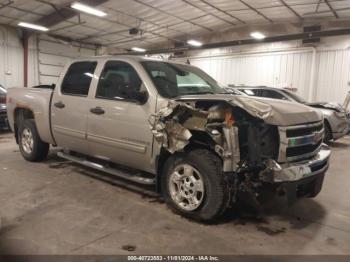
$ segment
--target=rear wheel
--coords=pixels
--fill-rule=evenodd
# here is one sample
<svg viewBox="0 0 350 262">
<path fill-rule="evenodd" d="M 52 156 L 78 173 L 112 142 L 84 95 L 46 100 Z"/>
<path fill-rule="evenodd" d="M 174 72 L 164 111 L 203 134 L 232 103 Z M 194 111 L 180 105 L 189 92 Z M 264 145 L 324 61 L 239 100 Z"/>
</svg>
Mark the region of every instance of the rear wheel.
<svg viewBox="0 0 350 262">
<path fill-rule="evenodd" d="M 38 133 L 34 120 L 28 119 L 23 121 L 20 126 L 18 136 L 20 152 L 25 159 L 32 162 L 42 161 L 47 157 L 49 149 L 49 145 L 41 140 Z"/>
<path fill-rule="evenodd" d="M 176 154 L 170 157 L 165 164 L 162 180 L 162 191 L 165 202 L 175 211 L 183 216 L 202 221 L 211 221 L 217 218 L 227 209 L 229 201 L 229 188 L 222 172 L 222 161 L 214 154 L 208 150 L 198 149 L 189 152 Z"/>
</svg>

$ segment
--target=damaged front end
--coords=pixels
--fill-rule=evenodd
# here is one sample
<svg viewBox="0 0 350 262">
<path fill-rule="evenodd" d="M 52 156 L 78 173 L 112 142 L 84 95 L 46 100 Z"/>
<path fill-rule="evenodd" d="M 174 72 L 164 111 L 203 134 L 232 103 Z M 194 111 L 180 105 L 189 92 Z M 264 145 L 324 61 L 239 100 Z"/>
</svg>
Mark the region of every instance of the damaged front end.
<svg viewBox="0 0 350 262">
<path fill-rule="evenodd" d="M 233 196 L 239 191 L 251 192 L 255 197 L 257 188 L 261 186 L 261 182 L 258 175 L 260 170 L 264 169 L 263 158 L 273 158 L 277 156 L 278 152 L 278 144 L 277 130 L 274 126 L 265 124 L 263 120 L 250 115 L 239 107 L 236 107 L 224 101 L 200 101 L 180 102 L 170 101 L 168 106 L 163 108 L 150 118 L 150 126 L 158 145 L 172 154 L 181 151 L 186 150 L 186 147 L 193 144 L 207 148 L 215 152 L 222 160 L 222 170 L 231 182 Z"/>
<path fill-rule="evenodd" d="M 240 159 L 240 155 L 238 135 L 238 129 L 234 124 L 234 119 L 230 107 L 219 103 L 208 108 L 196 108 L 194 103 L 175 102 L 171 101 L 168 106 L 162 109 L 155 115 L 151 116 L 150 121 L 151 129 L 154 136 L 159 145 L 164 148 L 172 154 L 182 150 L 191 142 L 200 144 L 213 150 L 223 159 L 223 172 L 231 172 L 237 170 Z"/>
<path fill-rule="evenodd" d="M 288 119 L 283 118 L 280 113 L 270 106 L 265 104 L 262 108 L 259 101 L 247 101 L 239 98 L 232 101 L 212 100 L 208 99 L 169 101 L 168 105 L 149 118 L 151 128 L 158 146 L 165 149 L 171 154 L 185 150 L 193 145 L 201 146 L 213 151 L 222 159 L 222 170 L 229 180 L 231 185 L 233 202 L 237 200 L 237 196 L 242 192 L 248 193 L 257 204 L 257 198 L 264 187 L 288 192 L 286 184 L 293 184 L 292 190 L 298 191 L 298 183 L 306 178 L 310 181 L 318 175 L 323 175 L 328 167 L 328 162 L 330 151 L 322 145 L 323 131 L 322 120 L 310 125 L 279 126 L 278 123 L 287 123 Z M 295 118 L 301 118 L 301 114 L 297 114 Z"/>
</svg>

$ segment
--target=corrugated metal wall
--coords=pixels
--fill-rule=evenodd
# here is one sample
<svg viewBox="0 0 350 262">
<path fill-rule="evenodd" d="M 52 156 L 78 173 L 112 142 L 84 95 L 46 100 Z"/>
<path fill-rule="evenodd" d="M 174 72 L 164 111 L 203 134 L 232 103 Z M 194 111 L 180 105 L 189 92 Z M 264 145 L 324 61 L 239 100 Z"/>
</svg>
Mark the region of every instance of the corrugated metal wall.
<svg viewBox="0 0 350 262">
<path fill-rule="evenodd" d="M 282 84 L 286 84 L 290 86 L 298 89 L 297 93 L 309 100 L 326 101 L 336 101 L 342 104 L 349 89 L 348 83 L 350 78 L 350 49 L 341 50 L 316 51 L 315 69 L 312 94 L 310 97 L 310 90 L 312 83 L 311 77 L 313 49 L 298 49 L 300 50 L 272 52 L 263 52 L 248 54 L 236 54 L 205 57 L 194 57 L 190 58 L 190 63 L 203 69 L 220 82 L 227 85 L 233 84 L 277 86 Z"/>
<path fill-rule="evenodd" d="M 346 95 L 350 90 L 349 84 L 350 78 L 350 52 L 349 48 L 344 50 L 330 50 L 322 51 L 318 52 L 317 57 L 317 63 L 318 67 L 315 84 L 316 85 L 315 92 L 315 99 L 319 101 L 336 101 L 342 103 L 344 102 Z"/>
<path fill-rule="evenodd" d="M 256 53 L 257 54 L 243 54 L 228 56 L 224 56 L 208 58 L 194 58 L 190 59 L 191 63 L 203 69 L 223 84 L 232 84 L 237 85 L 241 84 L 248 85 L 256 85 L 277 86 L 281 84 L 286 84 L 290 86 L 298 88 L 298 93 L 307 98 L 310 80 L 312 57 L 312 51 L 300 50 L 302 51 L 286 52 Z"/>
</svg>

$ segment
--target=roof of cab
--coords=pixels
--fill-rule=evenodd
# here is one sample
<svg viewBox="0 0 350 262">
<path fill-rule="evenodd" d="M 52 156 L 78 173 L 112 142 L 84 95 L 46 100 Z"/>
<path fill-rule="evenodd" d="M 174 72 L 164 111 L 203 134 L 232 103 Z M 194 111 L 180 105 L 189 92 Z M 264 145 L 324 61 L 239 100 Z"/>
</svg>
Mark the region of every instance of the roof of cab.
<svg viewBox="0 0 350 262">
<path fill-rule="evenodd" d="M 159 58 L 149 57 L 133 55 L 102 55 L 100 56 L 92 56 L 90 57 L 73 59 L 73 61 L 87 61 L 93 59 L 103 60 L 120 59 L 130 60 L 139 62 L 144 61 L 150 61 L 163 62 L 181 64 L 185 64 L 177 61 L 176 61 Z"/>
</svg>

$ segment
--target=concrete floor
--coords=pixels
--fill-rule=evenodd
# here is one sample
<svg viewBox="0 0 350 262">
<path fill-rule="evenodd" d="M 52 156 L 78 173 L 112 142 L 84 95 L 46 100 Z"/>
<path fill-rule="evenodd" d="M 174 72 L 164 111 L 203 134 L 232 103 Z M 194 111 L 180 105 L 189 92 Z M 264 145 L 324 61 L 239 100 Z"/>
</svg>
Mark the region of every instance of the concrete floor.
<svg viewBox="0 0 350 262">
<path fill-rule="evenodd" d="M 349 197 L 350 183 L 350 137 L 345 138 L 333 144 L 331 167 L 326 177 L 324 187 L 320 195 L 315 199 L 304 199 L 292 207 L 286 208 L 281 205 L 276 208 L 268 208 L 264 218 L 260 220 L 239 217 L 230 214 L 216 225 L 205 225 L 190 221 L 172 213 L 166 206 L 144 188 L 139 193 L 136 187 L 127 189 L 119 180 L 103 181 L 92 177 L 95 172 L 61 160 L 56 157 L 53 151 L 45 163 L 30 163 L 23 160 L 11 134 L 0 134 L 0 253 L 15 254 L 236 254 L 350 254 L 350 201 Z M 126 251 L 126 246 L 131 248 L 135 251 Z"/>
</svg>

